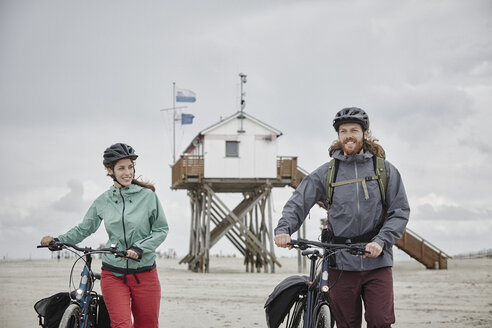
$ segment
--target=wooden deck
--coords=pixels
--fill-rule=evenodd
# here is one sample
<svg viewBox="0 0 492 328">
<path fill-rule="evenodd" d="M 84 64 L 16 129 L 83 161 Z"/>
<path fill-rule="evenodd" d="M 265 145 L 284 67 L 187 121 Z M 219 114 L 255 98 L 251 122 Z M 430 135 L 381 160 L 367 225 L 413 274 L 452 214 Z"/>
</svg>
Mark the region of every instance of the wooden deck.
<svg viewBox="0 0 492 328">
<path fill-rule="evenodd" d="M 204 178 L 204 163 L 203 156 L 195 155 L 181 155 L 180 159 L 172 166 L 172 182 L 171 189 L 185 189 L 189 190 L 198 188 L 200 184 L 206 183 L 211 187 L 214 192 L 239 192 L 255 190 L 263 185 L 268 184 L 274 187 L 281 187 L 288 186 L 297 187 L 302 179 L 306 176 L 306 173 L 299 170 L 297 166 L 297 157 L 277 157 L 277 177 L 273 178 L 234 179 L 230 178 Z"/>
</svg>

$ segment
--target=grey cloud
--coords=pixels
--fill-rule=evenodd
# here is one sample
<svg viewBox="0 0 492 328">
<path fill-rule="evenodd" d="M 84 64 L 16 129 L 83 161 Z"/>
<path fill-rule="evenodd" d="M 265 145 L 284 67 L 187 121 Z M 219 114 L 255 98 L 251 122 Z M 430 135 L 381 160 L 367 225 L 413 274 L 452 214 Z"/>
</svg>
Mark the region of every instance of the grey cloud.
<svg viewBox="0 0 492 328">
<path fill-rule="evenodd" d="M 438 146 L 432 150 L 437 151 L 441 145 L 449 145 L 456 136 L 451 132 L 461 128 L 467 120 L 475 115 L 482 116 L 473 107 L 473 102 L 468 94 L 454 86 L 438 86 L 429 85 L 417 87 L 386 87 L 373 89 L 375 100 L 373 104 L 374 108 L 371 112 L 373 122 L 379 126 L 391 126 L 392 128 L 383 132 L 387 135 L 411 142 L 417 144 L 425 143 Z"/>
<path fill-rule="evenodd" d="M 51 205 L 53 209 L 71 212 L 75 212 L 79 213 L 87 207 L 86 202 L 82 199 L 84 191 L 83 185 L 80 181 L 76 180 L 71 180 L 66 183 L 70 189 L 69 192 L 60 199 L 56 201 Z"/>
<path fill-rule="evenodd" d="M 475 149 L 482 154 L 492 155 L 492 143 L 490 143 L 488 139 L 483 138 L 483 136 L 481 136 L 477 135 L 474 131 L 471 131 L 467 139 L 461 138 L 459 140 L 460 145 L 464 147 L 469 148 Z"/>
<path fill-rule="evenodd" d="M 417 207 L 412 215 L 412 220 L 433 221 L 439 221 L 443 220 L 451 222 L 460 221 L 487 220 L 492 220 L 492 210 L 473 210 L 467 207 L 461 206 L 455 206 L 445 205 L 437 206 L 430 204 L 424 204 Z"/>
</svg>

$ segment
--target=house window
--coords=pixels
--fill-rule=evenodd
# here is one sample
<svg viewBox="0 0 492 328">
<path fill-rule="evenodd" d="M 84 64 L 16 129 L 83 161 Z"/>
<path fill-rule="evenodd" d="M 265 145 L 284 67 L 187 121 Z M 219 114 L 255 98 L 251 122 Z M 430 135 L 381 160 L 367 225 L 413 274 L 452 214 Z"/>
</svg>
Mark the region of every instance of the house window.
<svg viewBox="0 0 492 328">
<path fill-rule="evenodd" d="M 239 142 L 237 141 L 226 141 L 226 157 L 239 157 L 238 150 Z"/>
</svg>

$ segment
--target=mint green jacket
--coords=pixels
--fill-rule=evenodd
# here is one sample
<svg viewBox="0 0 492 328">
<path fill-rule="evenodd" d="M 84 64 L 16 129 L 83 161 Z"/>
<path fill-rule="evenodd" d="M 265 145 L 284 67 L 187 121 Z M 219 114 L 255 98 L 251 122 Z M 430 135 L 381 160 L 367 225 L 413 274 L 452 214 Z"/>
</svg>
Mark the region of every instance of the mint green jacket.
<svg viewBox="0 0 492 328">
<path fill-rule="evenodd" d="M 109 238 L 106 244 L 109 248 L 113 243 L 120 250 L 125 250 L 133 246 L 140 248 L 143 252 L 140 262 L 118 258 L 111 254 L 103 254 L 103 262 L 115 267 L 135 269 L 153 265 L 156 257 L 155 250 L 165 239 L 168 233 L 168 224 L 161 205 L 156 194 L 152 190 L 133 184 L 128 187 L 118 189 L 113 186 L 97 198 L 90 207 L 82 222 L 64 234 L 57 237 L 61 242 L 77 244 L 96 231 L 103 221 Z"/>
</svg>

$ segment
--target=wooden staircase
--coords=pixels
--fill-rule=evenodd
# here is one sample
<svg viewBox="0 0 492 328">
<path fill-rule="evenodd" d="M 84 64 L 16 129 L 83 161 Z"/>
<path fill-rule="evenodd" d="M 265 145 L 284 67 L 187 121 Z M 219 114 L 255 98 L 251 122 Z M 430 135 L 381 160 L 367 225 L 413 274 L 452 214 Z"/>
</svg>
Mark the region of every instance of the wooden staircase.
<svg viewBox="0 0 492 328">
<path fill-rule="evenodd" d="M 447 269 L 447 259 L 451 257 L 427 241 L 411 230 L 406 228 L 402 238 L 394 245 L 422 264 L 429 269 Z M 307 175 L 306 171 L 298 167 L 297 166 L 295 174 L 292 177 L 292 181 L 289 185 L 295 189 L 301 182 L 303 178 Z M 324 208 L 324 204 L 319 201 L 318 205 Z"/>
<path fill-rule="evenodd" d="M 443 252 L 411 230 L 406 228 L 402 238 L 394 245 L 406 253 L 429 269 L 447 269 L 447 259 L 451 257 Z"/>
</svg>

